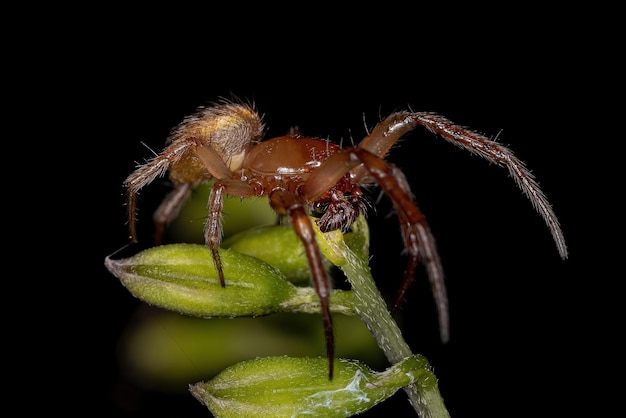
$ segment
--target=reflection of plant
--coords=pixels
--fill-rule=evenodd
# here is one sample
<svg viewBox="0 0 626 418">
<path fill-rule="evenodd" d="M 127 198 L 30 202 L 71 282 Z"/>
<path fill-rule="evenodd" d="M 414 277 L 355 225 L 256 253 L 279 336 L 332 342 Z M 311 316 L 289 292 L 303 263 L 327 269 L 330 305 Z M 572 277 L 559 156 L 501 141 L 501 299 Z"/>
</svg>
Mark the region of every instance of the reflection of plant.
<svg viewBox="0 0 626 418">
<path fill-rule="evenodd" d="M 361 216 L 354 225 L 351 232 L 344 235 L 339 230 L 324 234 L 317 230 L 320 247 L 327 261 L 342 270 L 351 286 L 351 290 L 334 290 L 330 299 L 333 314 L 356 315 L 364 322 L 392 367 L 378 374 L 354 359 L 335 362 L 335 375 L 332 381 L 327 376 L 327 359 L 276 357 L 241 362 L 228 368 L 207 382 L 200 382 L 191 386 L 191 393 L 217 417 L 242 416 L 308 416 L 313 409 L 316 415 L 345 417 L 360 413 L 383 401 L 402 387 L 419 416 L 447 417 L 448 413 L 439 394 L 436 380 L 425 358 L 413 354 L 405 342 L 397 325 L 389 314 L 371 275 L 368 264 L 369 232 L 365 221 Z M 306 258 L 292 228 L 273 226 L 246 230 L 227 239 L 221 252 L 227 287 L 221 288 L 207 247 L 199 244 L 174 244 L 152 248 L 129 258 L 118 260 L 107 258 L 105 264 L 133 295 L 149 304 L 187 315 L 206 318 L 263 316 L 276 313 L 319 313 L 320 304 L 312 287 L 294 285 L 285 278 L 302 278 L 302 266 L 306 266 Z M 270 396 L 279 392 L 282 396 Z"/>
</svg>

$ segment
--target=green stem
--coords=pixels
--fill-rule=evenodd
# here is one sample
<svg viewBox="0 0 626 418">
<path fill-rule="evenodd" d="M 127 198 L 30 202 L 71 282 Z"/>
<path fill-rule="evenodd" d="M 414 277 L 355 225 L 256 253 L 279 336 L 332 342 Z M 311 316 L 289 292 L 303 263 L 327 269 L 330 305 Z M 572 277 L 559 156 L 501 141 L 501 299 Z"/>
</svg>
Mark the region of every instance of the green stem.
<svg viewBox="0 0 626 418">
<path fill-rule="evenodd" d="M 351 247 L 345 242 L 341 233 L 327 233 L 318 235 L 324 239 L 320 246 L 326 257 L 343 271 L 351 285 L 357 301 L 355 308 L 357 313 L 367 326 L 391 364 L 396 364 L 413 355 L 409 346 L 405 341 L 397 324 L 390 314 L 385 303 L 376 286 L 367 262 L 369 235 L 366 222 L 362 217 L 353 224 L 355 237 L 359 236 Z M 411 404 L 421 418 L 445 418 L 450 416 L 445 406 L 438 388 L 436 377 L 430 371 L 415 383 L 404 388 Z"/>
</svg>

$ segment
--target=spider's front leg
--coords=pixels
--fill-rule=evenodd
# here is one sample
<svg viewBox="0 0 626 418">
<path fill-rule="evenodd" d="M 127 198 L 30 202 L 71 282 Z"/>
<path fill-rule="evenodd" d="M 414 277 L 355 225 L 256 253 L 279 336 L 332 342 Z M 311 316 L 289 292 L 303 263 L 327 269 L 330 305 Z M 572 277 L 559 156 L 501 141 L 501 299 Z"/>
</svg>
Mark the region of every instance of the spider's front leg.
<svg viewBox="0 0 626 418">
<path fill-rule="evenodd" d="M 400 138 L 417 127 L 422 126 L 453 144 L 500 166 L 506 167 L 518 186 L 528 198 L 535 209 L 543 218 L 551 233 L 560 255 L 564 260 L 568 255 L 567 246 L 557 218 L 550 204 L 532 174 L 526 167 L 524 163 L 515 157 L 510 149 L 478 133 L 462 127 L 439 115 L 428 112 L 398 112 L 389 116 L 377 125 L 367 138 L 362 141 L 360 147 L 382 158 Z M 356 179 L 367 179 L 368 170 L 364 167 L 360 167 L 355 170 Z"/>
<path fill-rule="evenodd" d="M 331 286 L 329 277 L 324 266 L 321 253 L 315 237 L 315 231 L 305 209 L 305 203 L 296 195 L 286 190 L 275 190 L 269 194 L 270 206 L 280 215 L 287 215 L 291 220 L 295 231 L 297 235 L 303 243 L 312 277 L 312 281 L 316 292 L 320 300 L 321 310 L 326 338 L 327 354 L 329 361 L 329 379 L 333 378 L 334 358 L 334 342 L 333 327 L 329 301 Z"/>
</svg>

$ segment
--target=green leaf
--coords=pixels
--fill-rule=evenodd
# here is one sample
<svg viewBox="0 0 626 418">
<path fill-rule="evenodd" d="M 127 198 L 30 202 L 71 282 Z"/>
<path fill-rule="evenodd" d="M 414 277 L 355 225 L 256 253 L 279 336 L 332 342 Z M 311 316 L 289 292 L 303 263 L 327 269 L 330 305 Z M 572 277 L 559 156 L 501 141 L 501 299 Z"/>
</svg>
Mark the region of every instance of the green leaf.
<svg viewBox="0 0 626 418">
<path fill-rule="evenodd" d="M 311 276 L 303 244 L 296 234 L 292 226 L 288 225 L 255 227 L 236 234 L 224 240 L 222 247 L 235 250 L 262 260 L 277 268 L 291 281 L 295 283 L 309 283 Z M 327 269 L 331 263 L 327 263 Z"/>
</svg>

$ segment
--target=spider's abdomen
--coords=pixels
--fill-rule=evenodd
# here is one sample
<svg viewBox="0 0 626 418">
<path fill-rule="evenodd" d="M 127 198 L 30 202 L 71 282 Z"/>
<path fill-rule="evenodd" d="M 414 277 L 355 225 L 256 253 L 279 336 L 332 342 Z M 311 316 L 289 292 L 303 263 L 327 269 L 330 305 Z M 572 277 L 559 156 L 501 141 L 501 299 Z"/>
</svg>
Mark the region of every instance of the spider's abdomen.
<svg viewBox="0 0 626 418">
<path fill-rule="evenodd" d="M 244 168 L 259 176 L 304 176 L 314 170 L 333 153 L 340 149 L 337 145 L 321 139 L 294 137 L 290 135 L 271 139 L 260 143 L 251 149 L 246 156 L 244 163 Z"/>
<path fill-rule="evenodd" d="M 209 147 L 219 155 L 231 171 L 239 170 L 248 149 L 262 138 L 264 130 L 264 125 L 261 117 L 252 106 L 225 101 L 214 106 L 198 108 L 195 113 L 184 118 L 182 122 L 173 129 L 167 140 L 167 144 L 185 143 L 190 138 L 196 139 L 204 146 Z M 187 149 L 179 160 L 172 163 L 170 167 L 170 179 L 175 183 L 196 183 L 202 181 L 210 180 L 212 176 L 205 165 L 191 149 Z"/>
</svg>

